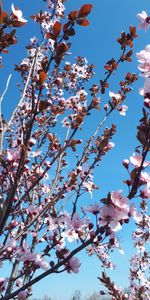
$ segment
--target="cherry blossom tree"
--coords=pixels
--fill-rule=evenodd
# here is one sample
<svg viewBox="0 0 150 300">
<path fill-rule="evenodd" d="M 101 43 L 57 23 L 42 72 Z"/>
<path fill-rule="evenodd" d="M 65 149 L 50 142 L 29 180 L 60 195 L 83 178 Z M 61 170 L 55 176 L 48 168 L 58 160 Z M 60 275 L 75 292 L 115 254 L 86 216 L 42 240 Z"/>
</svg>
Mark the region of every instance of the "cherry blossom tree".
<svg viewBox="0 0 150 300">
<path fill-rule="evenodd" d="M 101 199 L 97 201 L 93 200 L 94 190 L 99 189 L 94 180 L 94 170 L 101 165 L 103 158 L 114 146 L 112 138 L 116 132 L 116 125 L 107 128 L 107 120 L 116 110 L 121 115 L 126 116 L 127 106 L 124 101 L 138 77 L 135 73 L 127 73 L 125 78 L 119 78 L 119 90 L 114 92 L 109 90 L 109 99 L 105 103 L 101 101 L 109 87 L 109 78 L 119 69 L 120 64 L 132 62 L 134 38 L 137 38 L 136 28 L 130 25 L 128 33 L 122 32 L 118 40 L 120 48 L 120 56 L 106 61 L 104 78 L 97 83 L 90 85 L 90 80 L 94 75 L 94 65 L 88 63 L 86 59 L 78 56 L 72 64 L 65 59 L 70 51 L 73 37 L 76 33 L 76 26 L 88 27 L 89 23 L 88 16 L 92 9 L 92 4 L 84 4 L 77 10 L 66 13 L 65 8 L 65 0 L 43 0 L 46 8 L 31 16 L 32 20 L 38 24 L 40 38 L 31 37 L 30 42 L 27 46 L 27 57 L 23 58 L 21 62 L 15 65 L 15 70 L 20 74 L 20 82 L 18 86 L 20 93 L 20 99 L 9 120 L 5 119 L 1 104 L 9 87 L 10 75 L 6 83 L 6 87 L 0 98 L 0 182 L 0 264 L 1 270 L 8 269 L 8 276 L 0 278 L 0 287 L 1 299 L 28 299 L 32 294 L 32 286 L 47 276 L 61 272 L 79 273 L 81 263 L 76 255 L 86 248 L 87 255 L 96 255 L 104 269 L 99 279 L 106 287 L 113 300 L 138 299 L 148 300 L 150 292 L 150 286 L 147 275 L 149 256 L 146 245 L 149 239 L 148 199 L 150 195 L 150 176 L 147 170 L 149 165 L 148 156 L 150 145 L 150 121 L 149 117 L 150 99 L 150 70 L 150 45 L 137 54 L 140 71 L 145 80 L 144 85 L 140 92 L 144 99 L 142 115 L 137 130 L 137 145 L 130 158 L 123 159 L 123 166 L 126 170 L 128 178 L 123 181 L 129 193 L 120 190 L 111 191 Z M 130 291 L 129 295 L 118 288 L 106 273 L 106 269 L 113 268 L 110 253 L 116 249 L 122 250 L 117 237 L 117 232 L 129 222 L 132 217 L 135 221 L 136 226 L 133 236 L 134 245 L 137 250 L 136 254 L 131 258 L 130 277 Z M 17 43 L 17 28 L 25 26 L 27 22 L 21 10 L 12 4 L 10 15 L 0 4 L 0 50 L 4 58 L 3 69 L 5 65 L 5 58 L 9 48 Z M 100 121 L 87 140 L 82 140 L 80 132 L 89 116 L 96 110 L 102 110 Z M 140 22 L 139 27 L 148 31 L 150 22 L 150 17 L 144 12 L 137 14 Z M 88 193 L 92 202 L 82 206 L 81 199 Z M 139 208 L 133 203 L 137 196 L 140 200 Z M 90 94 L 85 90 L 85 85 L 89 80 Z M 104 295 L 106 291 L 101 290 L 99 294 Z M 70 156 L 71 162 L 67 164 Z"/>
</svg>

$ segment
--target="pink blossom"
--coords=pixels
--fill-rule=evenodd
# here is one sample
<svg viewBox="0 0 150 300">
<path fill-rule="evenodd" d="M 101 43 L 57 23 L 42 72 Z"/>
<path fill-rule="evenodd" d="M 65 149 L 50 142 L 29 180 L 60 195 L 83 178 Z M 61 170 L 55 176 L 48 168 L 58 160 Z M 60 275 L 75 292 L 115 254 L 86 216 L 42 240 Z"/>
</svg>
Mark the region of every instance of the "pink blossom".
<svg viewBox="0 0 150 300">
<path fill-rule="evenodd" d="M 142 220 L 142 216 L 141 215 L 137 210 L 134 204 L 132 202 L 130 205 L 130 215 L 134 217 L 132 218 L 137 222 L 143 221 Z"/>
<path fill-rule="evenodd" d="M 70 273 L 73 272 L 74 273 L 78 273 L 79 271 L 80 266 L 81 264 L 78 258 L 76 257 L 72 257 L 69 261 L 67 265 L 68 269 L 69 274 Z"/>
<path fill-rule="evenodd" d="M 93 182 L 89 180 L 90 181 L 84 182 L 83 181 L 83 185 L 90 194 L 92 199 L 92 191 L 95 187 L 94 183 Z"/>
<path fill-rule="evenodd" d="M 69 229 L 71 230 L 66 230 L 61 233 L 61 235 L 63 238 L 67 238 L 68 240 L 68 242 L 73 242 L 73 241 L 78 239 L 78 234 L 74 231 L 76 230 L 73 230 Z"/>
<path fill-rule="evenodd" d="M 27 20 L 23 18 L 23 14 L 21 10 L 16 8 L 16 10 L 13 3 L 11 6 L 11 7 L 13 15 L 17 18 L 17 21 L 24 23 L 28 22 L 27 21 Z"/>
<path fill-rule="evenodd" d="M 150 75 L 150 45 L 147 45 L 144 50 L 143 50 L 136 54 L 138 62 L 141 64 L 139 65 L 138 66 L 139 70 L 142 72 L 142 76 L 145 77 L 149 77 Z"/>
<path fill-rule="evenodd" d="M 72 221 L 72 225 L 76 231 L 77 230 L 80 229 L 84 226 L 85 226 L 85 222 L 82 220 L 81 219 L 78 213 L 75 213 L 73 216 Z"/>
<path fill-rule="evenodd" d="M 31 252 L 30 248 L 26 242 L 24 240 L 23 244 L 23 248 L 18 249 L 17 254 L 17 258 L 18 260 L 26 262 L 26 261 L 30 261 L 34 263 L 35 265 L 36 266 L 41 268 L 45 270 L 47 270 L 49 266 L 47 262 L 45 261 L 44 260 L 40 255 L 41 254 L 35 253 L 31 253 L 30 250 Z"/>
<path fill-rule="evenodd" d="M 128 214 L 129 210 L 128 204 L 129 200 L 129 199 L 125 197 L 122 196 L 122 190 L 117 190 L 119 191 L 112 191 L 111 194 L 111 200 L 113 204 L 116 207 L 120 209 L 124 209 L 124 211 L 126 210 Z"/>
<path fill-rule="evenodd" d="M 47 270 L 49 266 L 49 264 L 45 261 L 44 260 L 40 255 L 41 254 L 36 253 L 35 255 L 34 253 L 34 261 L 35 265 L 36 265 L 44 270 Z"/>
<path fill-rule="evenodd" d="M 29 141 L 30 145 L 31 146 L 32 146 L 36 144 L 36 139 L 32 138 L 31 137 Z"/>
<path fill-rule="evenodd" d="M 99 224 L 102 226 L 110 225 L 109 226 L 113 231 L 117 231 L 121 229 L 121 225 L 120 222 L 129 218 L 129 214 L 128 216 L 129 211 L 129 207 L 127 206 L 126 205 L 121 208 L 122 207 L 115 207 L 112 205 L 104 205 L 101 210 L 100 215 L 100 219 Z"/>
<path fill-rule="evenodd" d="M 29 212 L 30 217 L 32 217 L 36 215 L 36 214 L 40 212 L 40 208 L 35 206 L 36 205 L 30 205 L 26 210 L 28 214 Z"/>
<path fill-rule="evenodd" d="M 14 248 L 15 251 L 16 247 L 16 242 L 14 238 L 11 238 L 9 244 L 8 248 L 6 249 L 11 252 Z M 13 234 L 12 235 L 13 237 Z"/>
<path fill-rule="evenodd" d="M 109 142 L 107 146 L 108 149 L 111 149 L 115 147 L 115 143 L 111 142 Z"/>
<path fill-rule="evenodd" d="M 41 151 L 34 151 L 30 152 L 30 157 L 36 157 L 41 156 L 39 155 L 43 152 Z"/>
<path fill-rule="evenodd" d="M 146 183 L 150 183 L 150 174 L 146 172 L 141 172 L 140 179 L 142 182 L 146 184 Z"/>
<path fill-rule="evenodd" d="M 38 44 L 38 38 L 36 36 L 33 36 L 31 39 L 30 37 L 31 45 L 34 46 Z"/>
<path fill-rule="evenodd" d="M 150 78 L 146 78 L 144 83 L 144 87 L 139 90 L 139 94 L 144 97 L 144 105 L 149 108 L 150 108 Z"/>
<path fill-rule="evenodd" d="M 109 108 L 109 105 L 107 104 L 104 105 L 104 109 L 106 112 Z"/>
<path fill-rule="evenodd" d="M 77 173 L 83 172 L 82 171 L 82 166 L 78 166 L 77 169 Z"/>
<path fill-rule="evenodd" d="M 28 252 L 23 254 L 22 253 L 21 257 L 18 257 L 18 260 L 26 262 L 26 261 L 30 261 L 34 263 L 35 265 L 36 266 L 41 268 L 45 270 L 47 270 L 49 266 L 47 262 L 43 260 L 43 258 L 39 255 L 41 254 Z"/>
<path fill-rule="evenodd" d="M 123 163 L 123 166 L 127 169 L 128 169 L 130 162 L 128 159 L 124 159 L 122 163 Z"/>
<path fill-rule="evenodd" d="M 147 97 L 145 96 L 150 94 L 150 78 L 146 78 L 144 82 L 144 88 L 140 88 L 139 93 L 140 95 L 146 98 Z"/>
<path fill-rule="evenodd" d="M 9 149 L 7 151 L 7 159 L 9 162 L 13 162 L 14 161 L 19 160 L 20 156 L 20 150 L 16 149 L 13 150 Z"/>
<path fill-rule="evenodd" d="M 15 283 L 17 287 L 21 287 L 23 283 L 23 280 L 20 278 L 18 278 L 15 282 Z"/>
<path fill-rule="evenodd" d="M 45 166 L 50 167 L 50 161 L 45 161 L 44 164 Z"/>
<path fill-rule="evenodd" d="M 150 19 L 145 11 L 142 11 L 142 13 L 138 13 L 137 16 L 139 20 L 139 29 L 144 29 L 145 31 L 148 30 L 148 29 L 150 25 Z"/>
<path fill-rule="evenodd" d="M 146 98 L 145 97 L 144 102 L 145 107 L 150 108 L 150 98 Z"/>
<path fill-rule="evenodd" d="M 133 153 L 133 154 L 130 158 L 131 163 L 136 167 L 134 168 L 139 168 L 141 165 L 142 159 L 142 155 L 141 154 L 137 154 Z M 147 161 L 146 161 L 143 163 L 143 167 L 147 167 L 150 163 Z"/>
<path fill-rule="evenodd" d="M 84 207 L 82 208 L 83 212 L 87 212 L 86 211 L 93 213 L 94 215 L 99 213 L 100 211 L 100 206 L 96 203 L 87 207 Z"/>
<path fill-rule="evenodd" d="M 142 192 L 143 197 L 146 198 L 150 198 L 150 182 L 149 182 L 146 187 Z"/>
<path fill-rule="evenodd" d="M 109 237 L 114 239 L 114 245 L 118 250 L 121 254 L 125 254 L 125 253 L 120 244 L 116 238 L 114 234 L 114 233 Z"/>
<path fill-rule="evenodd" d="M 118 110 L 120 114 L 120 115 L 125 116 L 126 114 L 126 112 L 128 108 L 128 106 L 124 105 L 122 105 Z"/>
<path fill-rule="evenodd" d="M 112 93 L 114 92 L 109 91 L 109 94 L 110 98 L 113 98 L 117 100 L 121 100 L 122 99 L 121 94 L 117 93 Z"/>
<path fill-rule="evenodd" d="M 18 295 L 18 300 L 25 300 L 27 297 L 27 291 L 21 291 Z"/>
</svg>

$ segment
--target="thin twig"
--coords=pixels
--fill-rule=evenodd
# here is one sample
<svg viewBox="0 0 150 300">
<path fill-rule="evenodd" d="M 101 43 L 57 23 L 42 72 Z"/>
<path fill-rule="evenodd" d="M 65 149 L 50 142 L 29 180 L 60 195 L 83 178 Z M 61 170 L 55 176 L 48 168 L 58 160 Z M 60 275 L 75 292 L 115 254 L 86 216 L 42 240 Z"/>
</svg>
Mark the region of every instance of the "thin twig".
<svg viewBox="0 0 150 300">
<path fill-rule="evenodd" d="M 2 113 L 2 109 L 1 104 L 2 106 L 2 102 L 7 91 L 9 86 L 10 80 L 12 75 L 11 73 L 8 77 L 6 84 L 6 86 L 0 98 L 0 155 L 2 154 L 3 138 L 3 133 L 4 135 L 3 130 L 3 126 Z"/>
</svg>

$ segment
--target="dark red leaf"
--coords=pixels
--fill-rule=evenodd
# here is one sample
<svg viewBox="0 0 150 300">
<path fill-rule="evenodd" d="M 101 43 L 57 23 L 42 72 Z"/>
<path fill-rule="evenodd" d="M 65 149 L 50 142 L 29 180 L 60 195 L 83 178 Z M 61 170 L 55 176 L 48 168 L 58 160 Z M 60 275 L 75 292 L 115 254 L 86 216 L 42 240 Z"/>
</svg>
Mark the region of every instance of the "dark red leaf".
<svg viewBox="0 0 150 300">
<path fill-rule="evenodd" d="M 76 11 L 72 11 L 68 14 L 68 18 L 70 21 L 74 21 L 76 19 L 78 11 L 74 10 Z"/>
<path fill-rule="evenodd" d="M 69 36 L 74 36 L 75 35 L 75 31 L 73 27 L 72 29 L 68 30 L 68 32 L 67 32 Z"/>
<path fill-rule="evenodd" d="M 0 24 L 3 24 L 5 20 L 5 17 L 6 19 L 8 15 L 5 11 L 1 11 L 0 14 Z"/>
<path fill-rule="evenodd" d="M 77 24 L 83 26 L 88 26 L 89 25 L 89 21 L 86 19 L 80 19 L 82 20 L 77 20 Z"/>
<path fill-rule="evenodd" d="M 60 22 L 56 21 L 53 27 L 53 34 L 56 39 L 59 35 L 62 27 L 62 24 Z"/>
<path fill-rule="evenodd" d="M 55 40 L 55 36 L 51 33 L 50 32 L 46 32 L 45 38 L 46 37 L 47 39 L 51 39 Z"/>
<path fill-rule="evenodd" d="M 77 17 L 78 18 L 83 18 L 87 16 L 91 11 L 93 6 L 90 4 L 86 4 L 82 6 L 78 12 Z"/>
<path fill-rule="evenodd" d="M 14 27 L 20 27 L 25 25 L 27 23 L 25 22 L 17 21 L 17 20 L 13 22 L 12 25 Z"/>
<path fill-rule="evenodd" d="M 42 85 L 45 81 L 47 77 L 47 73 L 43 71 L 40 71 L 39 76 L 39 82 L 38 80 L 39 85 Z"/>
<path fill-rule="evenodd" d="M 39 106 L 39 110 L 40 112 L 48 108 L 46 107 L 50 107 L 48 106 L 50 105 L 48 101 L 40 101 Z"/>
<path fill-rule="evenodd" d="M 1 52 L 5 54 L 9 53 L 8 52 L 8 50 L 6 49 L 2 49 L 2 51 Z"/>
<path fill-rule="evenodd" d="M 62 42 L 63 43 L 58 44 L 56 48 L 57 55 L 58 53 L 59 55 L 67 51 L 69 48 L 71 44 L 69 43 L 70 44 L 66 44 Z"/>
</svg>

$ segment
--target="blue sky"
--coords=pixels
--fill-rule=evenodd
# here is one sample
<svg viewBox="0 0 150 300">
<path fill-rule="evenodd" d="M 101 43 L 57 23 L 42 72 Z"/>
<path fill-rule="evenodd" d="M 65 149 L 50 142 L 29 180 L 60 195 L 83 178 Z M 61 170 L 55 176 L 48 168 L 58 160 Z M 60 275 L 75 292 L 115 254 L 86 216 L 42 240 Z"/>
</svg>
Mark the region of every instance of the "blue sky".
<svg viewBox="0 0 150 300">
<path fill-rule="evenodd" d="M 75 0 L 74 1 L 68 0 L 66 4 L 68 11 L 76 9 L 87 2 L 93 4 L 93 11 L 89 17 L 90 21 L 90 27 L 84 28 L 78 26 L 76 35 L 72 40 L 73 44 L 71 50 L 72 54 L 71 59 L 76 56 L 84 56 L 88 59 L 89 63 L 93 63 L 96 67 L 95 71 L 96 73 L 92 82 L 97 83 L 104 78 L 104 70 L 103 66 L 110 58 L 119 56 L 119 45 L 116 41 L 122 30 L 128 31 L 129 25 L 137 25 L 138 23 L 136 16 L 138 12 L 145 10 L 150 14 L 150 2 L 146 0 L 127 0 L 123 1 L 117 0 L 114 1 L 110 0 L 93 0 L 89 1 Z M 116 112 L 109 121 L 109 126 L 114 121 L 117 125 L 117 133 L 113 140 L 116 146 L 109 154 L 95 174 L 96 181 L 100 186 L 99 194 L 96 195 L 93 201 L 97 200 L 101 197 L 105 196 L 108 191 L 124 188 L 122 181 L 128 176 L 122 166 L 122 160 L 129 157 L 132 154 L 137 143 L 135 138 L 136 128 L 138 121 L 141 116 L 141 110 L 143 99 L 138 93 L 139 87 L 142 87 L 143 81 L 141 77 L 134 87 L 132 94 L 127 97 L 126 104 L 129 108 L 126 117 L 122 117 Z M 101 288 L 96 278 L 100 275 L 101 270 L 99 261 L 94 258 L 87 258 L 83 253 L 79 255 L 82 263 L 81 272 L 73 275 L 63 274 L 52 276 L 37 284 L 34 288 L 34 296 L 39 298 L 46 294 L 55 297 L 60 300 L 68 300 L 75 289 L 81 290 L 85 295 Z M 4 57 L 4 67 L 0 72 L 0 78 L 1 82 L 0 93 L 3 91 L 7 77 L 12 71 L 13 74 L 8 93 L 4 101 L 3 110 L 7 118 L 18 99 L 15 84 L 18 75 L 13 72 L 13 64 L 17 63 L 25 56 L 26 52 L 22 47 L 28 43 L 30 37 L 36 34 L 38 27 L 30 20 L 25 28 L 18 29 L 18 36 L 19 44 L 9 49 L 9 55 Z M 119 286 L 128 287 L 128 263 L 129 257 L 133 250 L 130 235 L 133 228 L 132 224 L 128 224 L 119 234 L 119 237 L 125 250 L 126 254 L 122 255 L 118 252 L 113 255 L 114 261 L 118 265 L 118 269 L 110 274 Z M 116 74 L 110 81 L 110 91 L 117 92 L 118 87 L 118 81 L 122 79 L 127 71 L 138 72 L 135 54 L 132 63 L 122 66 Z M 32 0 L 22 0 L 20 1 L 14 0 L 13 3 L 23 10 L 25 18 L 27 18 L 34 13 L 38 12 L 42 1 Z M 134 54 L 142 49 L 147 45 L 150 36 L 149 32 L 138 31 L 139 38 L 135 40 Z M 98 111 L 92 117 L 88 119 L 86 126 L 86 130 L 82 132 L 82 139 L 88 136 L 91 129 L 91 124 L 95 127 L 99 122 L 101 116 Z M 4 0 L 4 9 L 8 10 L 12 2 L 9 0 Z M 102 97 L 103 104 L 108 99 L 107 94 Z M 70 57 L 67 57 L 68 62 Z"/>
</svg>

